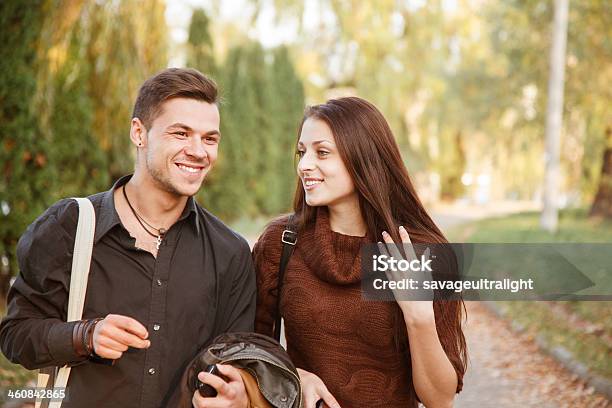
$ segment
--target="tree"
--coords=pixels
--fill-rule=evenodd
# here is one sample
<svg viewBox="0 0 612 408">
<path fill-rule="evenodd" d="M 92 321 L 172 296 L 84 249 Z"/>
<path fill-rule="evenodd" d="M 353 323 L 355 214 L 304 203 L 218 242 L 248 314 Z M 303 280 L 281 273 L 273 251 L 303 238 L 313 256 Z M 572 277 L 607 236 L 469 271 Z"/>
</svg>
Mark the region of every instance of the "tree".
<svg viewBox="0 0 612 408">
<path fill-rule="evenodd" d="M 612 216 L 612 127 L 608 127 L 606 130 L 606 147 L 603 156 L 601 173 L 599 187 L 590 210 L 590 216 L 597 216 L 611 218 Z"/>
<path fill-rule="evenodd" d="M 295 180 L 295 170 L 292 158 L 295 145 L 296 129 L 303 113 L 304 96 L 302 83 L 296 75 L 287 49 L 280 48 L 267 53 L 258 43 L 248 43 L 231 49 L 220 71 L 219 80 L 223 98 L 221 106 L 221 128 L 222 138 L 216 167 L 207 178 L 201 196 L 205 205 L 215 213 L 228 220 L 243 216 L 271 215 L 286 211 L 290 206 Z"/>
<path fill-rule="evenodd" d="M 2 267 L 0 275 L 0 291 L 6 293 L 10 277 L 18 271 L 15 253 L 16 244 L 25 227 L 57 199 L 68 196 L 89 194 L 109 187 L 110 181 L 132 169 L 132 152 L 128 132 L 132 105 L 139 85 L 149 76 L 166 65 L 165 26 L 163 2 L 157 0 L 149 1 L 86 2 L 81 0 L 67 2 L 58 0 L 30 0 L 25 4 L 14 1 L 0 2 L 0 128 L 0 162 L 3 170 L 0 180 L 0 253 Z"/>
<path fill-rule="evenodd" d="M 53 190 L 54 200 L 72 196 L 86 196 L 107 189 L 110 183 L 110 174 L 105 170 L 109 167 L 105 156 L 92 131 L 93 115 L 93 104 L 88 91 L 88 83 L 90 67 L 84 63 L 85 44 L 83 39 L 87 38 L 81 26 L 78 22 L 69 36 L 70 40 L 65 61 L 53 77 L 54 90 L 49 123 L 49 134 L 53 147 L 50 159 L 54 173 L 54 181 L 57 187 Z"/>
<path fill-rule="evenodd" d="M 541 217 L 541 227 L 550 232 L 555 232 L 558 224 L 558 195 L 560 171 L 559 164 L 560 141 L 563 117 L 563 98 L 566 52 L 567 28 L 569 0 L 555 0 L 555 9 L 553 29 L 553 43 L 550 54 L 550 72 L 546 129 L 546 143 L 545 164 L 546 168 L 544 182 L 544 205 Z"/>
<path fill-rule="evenodd" d="M 0 164 L 2 170 L 0 178 L 0 255 L 1 259 L 0 290 L 3 295 L 7 292 L 10 278 L 17 272 L 17 266 L 15 252 L 17 241 L 28 223 L 49 204 L 49 195 L 53 188 L 52 174 L 49 170 L 49 140 L 42 136 L 33 103 L 33 96 L 36 91 L 36 51 L 43 18 L 44 1 L 30 1 L 25 4 L 15 1 L 2 1 L 0 5 L 0 83 Z"/>
<path fill-rule="evenodd" d="M 214 53 L 214 46 L 212 38 L 210 34 L 210 20 L 203 9 L 196 9 L 193 13 L 189 28 L 189 32 L 187 44 L 187 66 L 198 69 L 208 76 L 214 77 L 217 75 L 217 71 Z"/>
</svg>

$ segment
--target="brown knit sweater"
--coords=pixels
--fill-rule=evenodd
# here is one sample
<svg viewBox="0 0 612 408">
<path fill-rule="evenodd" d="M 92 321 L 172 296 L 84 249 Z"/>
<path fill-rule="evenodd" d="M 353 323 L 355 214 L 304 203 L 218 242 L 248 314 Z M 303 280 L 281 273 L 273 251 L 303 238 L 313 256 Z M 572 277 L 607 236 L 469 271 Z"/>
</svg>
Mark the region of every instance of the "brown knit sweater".
<svg viewBox="0 0 612 408">
<path fill-rule="evenodd" d="M 367 238 L 349 236 L 331 231 L 327 209 L 319 209 L 316 223 L 300 232 L 297 244 L 286 270 L 280 306 L 284 320 L 288 352 L 297 367 L 314 373 L 320 377 L 343 408 L 374 407 L 417 407 L 417 398 L 412 381 L 410 356 L 407 344 L 398 351 L 393 337 L 397 330 L 397 304 L 393 302 L 362 301 L 360 287 L 360 247 L 368 242 Z M 266 228 L 253 250 L 257 277 L 258 293 L 255 331 L 272 336 L 276 300 L 275 291 L 282 245 L 280 237 L 288 219 L 284 218 L 273 222 Z M 457 368 L 461 366 L 453 339 L 441 340 L 450 360 L 456 368 L 459 382 L 457 391 L 461 390 L 463 373 Z"/>
</svg>

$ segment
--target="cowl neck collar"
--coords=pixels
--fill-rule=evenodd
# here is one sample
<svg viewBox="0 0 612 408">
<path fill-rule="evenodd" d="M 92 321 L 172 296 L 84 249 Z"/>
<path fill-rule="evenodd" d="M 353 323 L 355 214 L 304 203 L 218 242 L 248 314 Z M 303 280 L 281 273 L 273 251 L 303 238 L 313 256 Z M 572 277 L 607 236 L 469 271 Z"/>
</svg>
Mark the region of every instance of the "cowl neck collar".
<svg viewBox="0 0 612 408">
<path fill-rule="evenodd" d="M 330 225 L 328 208 L 324 207 L 318 207 L 315 223 L 308 226 L 302 232 L 300 252 L 304 254 L 304 261 L 311 271 L 321 279 L 332 284 L 346 285 L 359 282 L 361 277 L 361 247 L 369 242 L 368 237 L 351 236 L 332 231 Z"/>
</svg>

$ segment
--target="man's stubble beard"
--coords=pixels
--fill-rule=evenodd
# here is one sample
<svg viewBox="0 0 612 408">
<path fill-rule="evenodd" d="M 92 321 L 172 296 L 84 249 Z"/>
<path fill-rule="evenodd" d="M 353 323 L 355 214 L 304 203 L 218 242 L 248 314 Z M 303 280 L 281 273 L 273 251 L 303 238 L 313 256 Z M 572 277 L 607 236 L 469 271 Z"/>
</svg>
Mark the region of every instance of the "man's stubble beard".
<svg viewBox="0 0 612 408">
<path fill-rule="evenodd" d="M 178 196 L 185 196 L 186 194 L 181 193 L 172 183 L 168 175 L 165 176 L 162 171 L 156 169 L 152 163 L 153 161 L 149 150 L 145 156 L 145 166 L 147 171 L 156 184 L 163 190 L 171 194 Z"/>
</svg>

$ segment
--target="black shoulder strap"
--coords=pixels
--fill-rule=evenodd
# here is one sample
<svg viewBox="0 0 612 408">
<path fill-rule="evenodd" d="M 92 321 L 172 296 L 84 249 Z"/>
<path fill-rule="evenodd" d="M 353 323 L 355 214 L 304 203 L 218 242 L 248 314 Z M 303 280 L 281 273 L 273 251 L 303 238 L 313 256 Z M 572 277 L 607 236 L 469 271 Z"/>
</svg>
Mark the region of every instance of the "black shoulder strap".
<svg viewBox="0 0 612 408">
<path fill-rule="evenodd" d="M 297 242 L 297 229 L 294 225 L 294 215 L 291 215 L 288 220 L 284 231 L 281 236 L 282 246 L 283 244 L 279 267 L 278 274 L 276 312 L 274 327 L 274 338 L 278 341 L 280 341 L 281 323 L 280 302 L 282 285 L 283 285 L 285 270 Z"/>
</svg>

